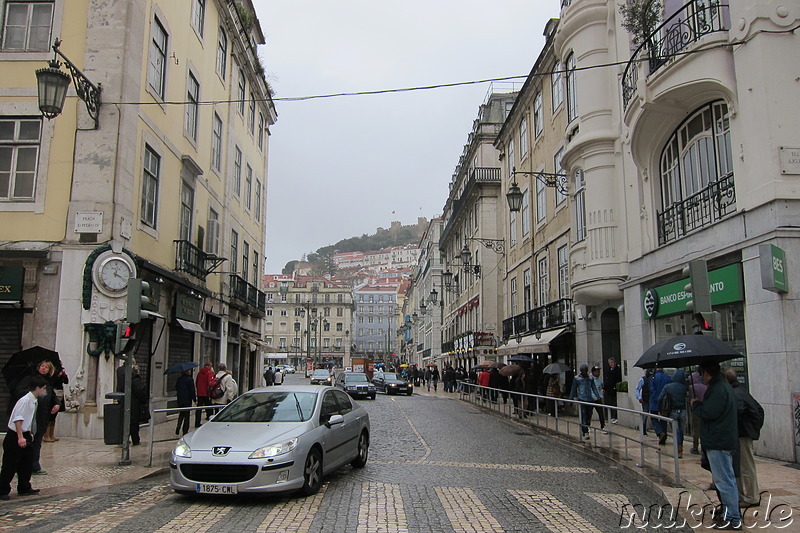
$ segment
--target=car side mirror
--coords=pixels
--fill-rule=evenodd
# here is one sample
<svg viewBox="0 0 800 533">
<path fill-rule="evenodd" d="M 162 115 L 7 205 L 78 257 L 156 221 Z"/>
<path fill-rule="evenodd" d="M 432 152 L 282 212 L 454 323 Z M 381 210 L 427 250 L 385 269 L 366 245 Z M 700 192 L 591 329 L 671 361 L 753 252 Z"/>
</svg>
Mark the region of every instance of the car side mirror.
<svg viewBox="0 0 800 533">
<path fill-rule="evenodd" d="M 335 425 L 342 424 L 344 421 L 344 417 L 339 414 L 335 414 L 337 415 L 332 415 L 329 420 L 325 423 L 326 428 L 330 428 Z"/>
</svg>

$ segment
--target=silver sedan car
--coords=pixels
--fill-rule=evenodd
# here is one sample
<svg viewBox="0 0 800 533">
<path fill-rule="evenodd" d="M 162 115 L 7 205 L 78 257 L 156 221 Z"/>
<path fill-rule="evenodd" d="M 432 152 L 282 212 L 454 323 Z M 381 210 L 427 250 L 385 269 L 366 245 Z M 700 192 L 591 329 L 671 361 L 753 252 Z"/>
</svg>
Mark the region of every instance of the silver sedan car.
<svg viewBox="0 0 800 533">
<path fill-rule="evenodd" d="M 241 395 L 200 428 L 184 436 L 174 448 L 170 464 L 172 489 L 180 493 L 226 494 L 299 491 L 306 495 L 313 495 L 320 489 L 324 476 L 349 463 L 356 468 L 363 468 L 367 462 L 370 439 L 369 414 L 345 393 L 332 387 L 302 385 L 253 389 Z"/>
</svg>

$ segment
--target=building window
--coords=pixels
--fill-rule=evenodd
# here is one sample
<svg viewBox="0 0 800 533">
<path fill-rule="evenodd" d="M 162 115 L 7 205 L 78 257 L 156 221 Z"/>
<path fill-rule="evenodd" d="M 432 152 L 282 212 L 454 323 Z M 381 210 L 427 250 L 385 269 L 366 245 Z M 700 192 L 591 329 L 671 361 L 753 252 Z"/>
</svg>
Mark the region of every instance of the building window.
<svg viewBox="0 0 800 533">
<path fill-rule="evenodd" d="M 513 171 L 515 167 L 515 153 L 514 139 L 510 139 L 507 151 L 507 170 L 509 179 L 512 179 Z"/>
<path fill-rule="evenodd" d="M 512 211 L 511 211 L 509 221 L 509 233 L 510 245 L 513 246 L 517 243 L 517 213 Z"/>
<path fill-rule="evenodd" d="M 247 280 L 249 273 L 249 261 L 250 249 L 248 241 L 243 241 L 242 246 L 242 264 L 241 277 L 245 280 Z"/>
<path fill-rule="evenodd" d="M 341 322 L 337 322 L 336 325 L 336 331 L 340 332 L 343 331 L 343 323 Z"/>
<path fill-rule="evenodd" d="M 517 315 L 518 310 L 517 301 L 517 278 L 515 277 L 510 280 L 510 312 L 512 317 Z"/>
<path fill-rule="evenodd" d="M 523 194 L 520 214 L 522 227 L 522 232 L 523 238 L 529 234 L 531 228 L 530 205 L 530 197 L 529 190 L 524 190 Z"/>
<path fill-rule="evenodd" d="M 223 125 L 222 120 L 217 113 L 214 113 L 213 118 L 212 140 L 211 155 L 211 162 L 212 168 L 218 171 L 221 171 L 222 147 L 222 129 Z"/>
<path fill-rule="evenodd" d="M 543 131 L 543 126 L 544 122 L 542 102 L 542 93 L 538 92 L 534 98 L 534 113 L 533 117 L 534 123 L 534 134 L 537 139 Z"/>
<path fill-rule="evenodd" d="M 528 311 L 532 309 L 532 278 L 530 269 L 525 269 L 523 273 L 523 289 L 524 311 Z"/>
<path fill-rule="evenodd" d="M 248 127 L 251 135 L 255 134 L 254 133 L 255 125 L 255 113 L 256 107 L 255 96 L 251 91 L 250 95 L 250 99 L 248 117 Z"/>
<path fill-rule="evenodd" d="M 343 309 L 341 308 L 337 308 L 337 312 L 336 316 L 339 317 L 343 317 Z"/>
<path fill-rule="evenodd" d="M 148 72 L 148 84 L 162 100 L 165 94 L 165 86 L 166 64 L 168 36 L 164 28 L 156 17 L 151 28 L 151 39 Z"/>
<path fill-rule="evenodd" d="M 563 246 L 557 249 L 558 267 L 558 279 L 559 299 L 570 298 L 569 266 L 568 259 L 568 246 Z"/>
<path fill-rule="evenodd" d="M 577 118 L 577 100 L 576 77 L 576 63 L 574 53 L 571 53 L 566 60 L 566 80 L 567 118 L 568 122 L 570 122 Z"/>
<path fill-rule="evenodd" d="M 536 180 L 536 218 L 537 222 L 541 222 L 545 219 L 546 215 L 546 193 L 545 184 L 540 180 Z"/>
<path fill-rule="evenodd" d="M 662 153 L 660 166 L 662 206 L 665 209 L 708 187 L 712 183 L 718 181 L 733 172 L 730 133 L 730 118 L 726 103 L 718 101 L 707 105 L 694 112 L 675 132 L 667 143 Z"/>
<path fill-rule="evenodd" d="M 207 225 L 208 227 L 206 248 L 208 253 L 215 255 L 219 253 L 219 244 L 220 232 L 219 215 L 213 208 L 209 208 L 209 213 Z"/>
<path fill-rule="evenodd" d="M 235 274 L 238 270 L 238 234 L 234 229 L 231 232 L 231 246 L 230 244 L 231 251 L 230 258 L 231 258 L 230 271 Z"/>
<path fill-rule="evenodd" d="M 575 241 L 578 242 L 585 240 L 587 228 L 586 227 L 585 198 L 585 184 L 583 170 L 581 169 L 576 169 L 575 174 L 575 192 L 574 196 L 575 206 L 575 218 L 576 230 Z"/>
<path fill-rule="evenodd" d="M 155 229 L 157 221 L 157 215 L 160 169 L 160 157 L 150 146 L 146 145 L 145 147 L 143 167 L 143 178 L 140 217 L 141 222 Z"/>
<path fill-rule="evenodd" d="M 563 155 L 564 151 L 562 146 L 554 156 L 554 173 L 559 174 L 563 173 L 562 163 Z M 567 196 L 565 192 L 562 192 L 559 188 L 555 188 L 555 201 L 556 205 L 559 205 L 566 200 Z M 559 183 L 561 183 L 561 178 L 559 178 Z"/>
<path fill-rule="evenodd" d="M 193 140 L 197 141 L 199 108 L 199 92 L 200 90 L 199 83 L 192 73 L 190 72 L 188 76 L 187 87 L 186 118 L 186 134 Z"/>
<path fill-rule="evenodd" d="M 549 302 L 549 282 L 548 261 L 546 257 L 543 257 L 538 262 L 539 301 L 539 307 Z"/>
<path fill-rule="evenodd" d="M 218 30 L 218 44 L 216 62 L 216 71 L 223 80 L 226 78 L 227 63 L 228 45 L 228 39 L 224 30 L 221 26 Z"/>
<path fill-rule="evenodd" d="M 53 15 L 53 1 L 22 2 L 10 1 L 6 3 L 6 10 L 3 29 L 3 51 L 49 51 L 51 44 L 51 31 Z"/>
<path fill-rule="evenodd" d="M 234 166 L 233 179 L 233 192 L 236 197 L 240 196 L 241 183 L 242 169 L 242 152 L 238 146 L 235 146 Z"/>
<path fill-rule="evenodd" d="M 254 286 L 258 287 L 259 285 L 258 280 L 259 282 L 259 266 L 260 268 L 259 259 L 259 255 L 257 251 L 253 251 L 252 277 L 252 282 Z M 281 312 L 285 316 L 287 315 L 287 311 L 285 310 Z"/>
<path fill-rule="evenodd" d="M 519 137 L 520 147 L 520 159 L 523 160 L 527 156 L 529 147 L 528 136 L 528 126 L 527 117 L 524 117 L 520 123 Z"/>
<path fill-rule="evenodd" d="M 252 185 L 253 177 L 253 171 L 251 166 L 248 164 L 246 165 L 245 188 L 244 194 L 245 196 L 245 208 L 249 210 L 251 207 Z"/>
<path fill-rule="evenodd" d="M 191 241 L 192 235 L 194 204 L 194 191 L 186 182 L 182 182 L 181 193 L 180 218 L 180 239 L 188 241 Z"/>
<path fill-rule="evenodd" d="M 563 100 L 563 93 L 562 66 L 561 62 L 556 62 L 551 76 L 552 96 L 552 108 L 554 113 L 561 104 Z"/>
<path fill-rule="evenodd" d="M 256 184 L 254 204 L 254 218 L 258 224 L 260 223 L 261 213 L 261 204 L 262 186 L 260 180 L 256 180 Z"/>
<path fill-rule="evenodd" d="M 238 106 L 237 106 L 239 114 L 244 117 L 245 104 L 246 96 L 246 79 L 244 70 L 239 67 L 238 76 L 237 101 Z"/>
<path fill-rule="evenodd" d="M 257 144 L 259 149 L 263 150 L 264 139 L 265 129 L 265 118 L 263 113 L 259 113 L 259 117 L 257 137 Z"/>
<path fill-rule="evenodd" d="M 0 122 L 0 200 L 30 200 L 34 198 L 41 134 L 41 118 L 26 118 L 14 119 L 2 118 Z"/>
<path fill-rule="evenodd" d="M 205 8 L 206 0 L 194 0 L 192 7 L 191 21 L 192 27 L 196 30 L 198 34 L 202 37 L 203 33 L 205 13 Z"/>
</svg>

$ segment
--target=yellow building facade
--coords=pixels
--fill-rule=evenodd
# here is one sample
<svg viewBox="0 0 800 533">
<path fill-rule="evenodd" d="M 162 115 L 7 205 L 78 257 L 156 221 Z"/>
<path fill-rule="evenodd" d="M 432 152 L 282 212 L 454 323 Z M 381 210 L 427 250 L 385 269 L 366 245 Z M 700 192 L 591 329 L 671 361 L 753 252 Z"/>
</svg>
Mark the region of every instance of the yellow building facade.
<svg viewBox="0 0 800 533">
<path fill-rule="evenodd" d="M 172 404 L 176 376 L 163 374 L 170 366 L 183 361 L 226 363 L 243 391 L 261 381 L 261 333 L 266 302 L 262 278 L 269 128 L 277 118 L 256 47 L 265 40 L 250 0 L 131 1 L 120 4 L 91 0 L 21 2 L 3 0 L 0 60 L 4 74 L 0 83 L 0 284 L 8 284 L 9 296 L 0 300 L 0 365 L 18 350 L 38 345 L 56 351 L 71 381 L 65 387 L 66 414 L 58 417 L 60 433 L 97 438 L 102 433 L 104 395 L 117 388 L 112 326 L 126 318 L 128 277 L 139 277 L 152 288 L 150 316 L 139 324 L 132 350 L 155 408 Z M 74 76 L 100 87 L 100 110 L 93 114 L 73 83 L 60 115 L 48 121 L 38 109 L 35 71 L 55 56 L 51 47 L 56 37 L 62 40 L 59 50 L 80 72 Z"/>
</svg>

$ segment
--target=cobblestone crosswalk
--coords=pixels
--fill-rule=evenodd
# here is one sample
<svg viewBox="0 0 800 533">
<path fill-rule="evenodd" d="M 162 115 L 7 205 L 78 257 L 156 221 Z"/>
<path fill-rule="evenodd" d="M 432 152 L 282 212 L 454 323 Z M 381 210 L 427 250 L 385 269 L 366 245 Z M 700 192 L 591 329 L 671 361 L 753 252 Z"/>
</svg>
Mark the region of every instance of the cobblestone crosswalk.
<svg viewBox="0 0 800 533">
<path fill-rule="evenodd" d="M 310 498 L 268 498 L 255 505 L 232 498 L 187 499 L 173 494 L 167 484 L 161 482 L 136 494 L 82 517 L 82 508 L 95 509 L 103 494 L 29 503 L 11 510 L 0 516 L 0 531 L 43 530 L 65 533 L 104 533 L 112 531 L 163 532 L 193 531 L 200 533 L 231 530 L 225 527 L 240 513 L 248 514 L 246 522 L 250 527 L 243 527 L 241 517 L 236 519 L 236 532 L 275 533 L 306 533 L 310 531 L 326 531 L 325 522 L 330 519 L 325 510 L 327 484 L 320 493 Z M 429 505 L 439 513 L 436 523 L 455 533 L 500 533 L 511 530 L 503 524 L 502 509 L 493 509 L 493 502 L 498 496 L 527 513 L 528 523 L 515 523 L 512 531 L 599 532 L 605 530 L 591 521 L 592 517 L 583 516 L 568 503 L 547 491 L 506 489 L 493 492 L 493 498 L 489 498 L 478 489 L 463 487 L 436 486 L 431 488 Z M 409 505 L 400 484 L 370 482 L 357 483 L 355 498 L 350 510 L 355 517 L 356 533 L 404 533 L 414 531 L 431 531 L 432 524 L 410 523 L 405 510 Z M 621 517 L 631 505 L 626 495 L 586 492 L 585 496 L 600 507 Z M 160 512 L 164 515 L 162 520 L 152 516 Z"/>
</svg>

